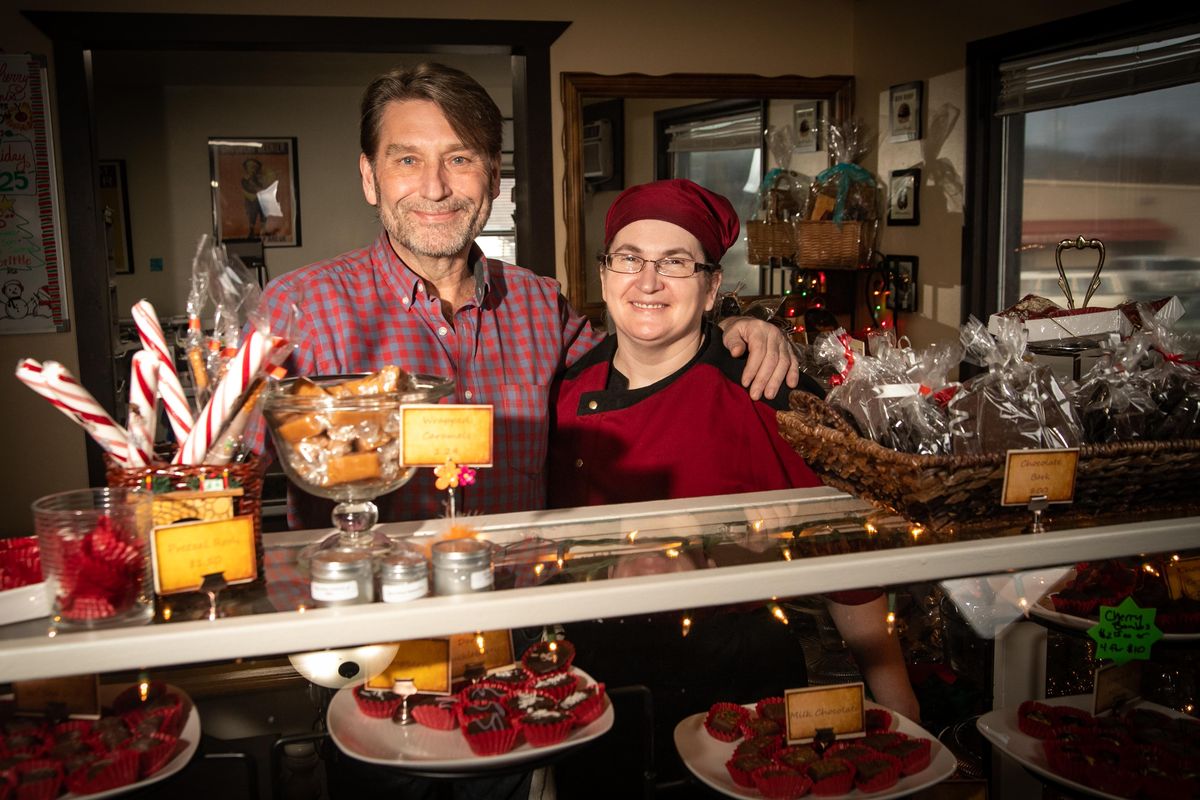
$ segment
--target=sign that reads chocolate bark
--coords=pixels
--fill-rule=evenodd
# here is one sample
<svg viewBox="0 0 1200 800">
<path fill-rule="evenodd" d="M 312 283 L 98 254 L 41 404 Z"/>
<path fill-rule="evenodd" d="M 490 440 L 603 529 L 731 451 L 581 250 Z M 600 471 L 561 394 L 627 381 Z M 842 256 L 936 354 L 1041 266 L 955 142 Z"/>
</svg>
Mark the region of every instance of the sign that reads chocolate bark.
<svg viewBox="0 0 1200 800">
<path fill-rule="evenodd" d="M 493 441 L 493 405 L 478 405 L 416 404 L 401 406 L 401 462 L 408 466 L 440 466 L 449 458 L 458 464 L 476 467 L 490 467 L 492 463 Z"/>
<path fill-rule="evenodd" d="M 231 585 L 253 581 L 257 576 L 257 566 L 253 518 L 247 515 L 225 520 L 185 522 L 155 528 L 151 537 L 152 555 L 155 590 L 160 595 L 199 590 L 206 574 L 223 573 L 227 584 Z"/>
<path fill-rule="evenodd" d="M 785 694 L 787 717 L 787 739 L 789 744 L 812 741 L 820 730 L 830 728 L 837 737 L 852 737 L 865 734 L 864 695 L 864 685 L 860 682 L 838 685 L 788 690 Z"/>
<path fill-rule="evenodd" d="M 1048 503 L 1069 503 L 1073 501 L 1075 482 L 1079 453 L 1078 449 L 1040 449 L 1036 450 L 1008 450 L 1001 504 L 1007 506 L 1028 505 L 1035 497 L 1044 497 Z"/>
</svg>

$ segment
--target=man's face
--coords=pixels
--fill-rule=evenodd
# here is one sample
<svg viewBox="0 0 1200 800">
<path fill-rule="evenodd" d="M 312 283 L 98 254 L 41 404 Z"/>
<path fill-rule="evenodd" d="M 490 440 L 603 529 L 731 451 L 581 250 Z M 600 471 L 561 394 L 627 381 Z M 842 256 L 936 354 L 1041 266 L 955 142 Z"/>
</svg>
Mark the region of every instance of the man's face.
<svg viewBox="0 0 1200 800">
<path fill-rule="evenodd" d="M 476 152 L 461 141 L 438 106 L 430 101 L 413 100 L 391 103 L 383 113 L 380 126 L 379 149 L 372 164 L 365 154 L 360 157 L 360 169 L 366 201 L 378 207 L 380 218 L 399 256 L 413 255 L 430 258 L 448 258 L 465 253 L 486 224 L 494 198 L 499 194 L 498 165 L 492 166 L 485 154 Z"/>
</svg>

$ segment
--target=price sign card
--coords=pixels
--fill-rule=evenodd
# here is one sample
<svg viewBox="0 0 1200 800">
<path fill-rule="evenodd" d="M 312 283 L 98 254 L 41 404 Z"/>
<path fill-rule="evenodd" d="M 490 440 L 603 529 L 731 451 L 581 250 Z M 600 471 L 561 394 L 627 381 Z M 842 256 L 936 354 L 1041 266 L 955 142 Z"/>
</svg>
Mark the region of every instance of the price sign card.
<svg viewBox="0 0 1200 800">
<path fill-rule="evenodd" d="M 1093 707 L 1092 714 L 1098 715 L 1141 697 L 1141 687 L 1142 665 L 1140 661 L 1130 661 L 1123 664 L 1112 664 L 1100 667 L 1094 673 Z"/>
<path fill-rule="evenodd" d="M 1156 609 L 1142 609 L 1130 597 L 1126 597 L 1119 606 L 1101 606 L 1099 610 L 1099 623 L 1088 629 L 1087 633 L 1096 643 L 1096 658 L 1111 660 L 1119 664 L 1134 660 L 1149 660 L 1152 645 L 1163 635 L 1154 623 Z"/>
<path fill-rule="evenodd" d="M 787 714 L 787 739 L 789 744 L 808 742 L 814 739 L 818 730 L 830 728 L 836 736 L 845 737 L 865 734 L 864 685 L 857 683 L 789 690 L 784 694 Z"/>
<path fill-rule="evenodd" d="M 412 680 L 417 691 L 426 693 L 449 694 L 451 690 L 451 662 L 450 639 L 422 639 L 400 642 L 398 651 L 389 665 L 383 672 L 367 680 L 367 688 L 387 691 L 392 689 L 396 680 Z"/>
<path fill-rule="evenodd" d="M 480 405 L 413 404 L 401 406 L 401 462 L 408 466 L 440 466 L 449 458 L 460 466 L 491 467 L 493 455 L 493 405 Z"/>
<path fill-rule="evenodd" d="M 56 710 L 73 717 L 96 718 L 100 717 L 99 683 L 97 674 L 61 678 L 33 680 L 13 682 L 16 713 L 25 714 L 41 714 Z"/>
<path fill-rule="evenodd" d="M 474 634 L 458 634 L 450 637 L 450 647 L 453 679 L 463 678 L 469 666 L 480 666 L 487 671 L 514 663 L 514 657 L 511 630 L 503 630 L 479 632 Z"/>
<path fill-rule="evenodd" d="M 199 590 L 206 575 L 223 572 L 227 585 L 250 582 L 257 577 L 257 566 L 253 518 L 248 515 L 225 520 L 189 522 L 155 528 L 151 536 L 151 547 L 155 589 L 156 593 L 163 595 Z"/>
<path fill-rule="evenodd" d="M 1200 600 L 1200 557 L 1194 557 L 1177 560 L 1167 560 L 1165 568 L 1165 577 L 1169 594 L 1172 600 Z"/>
<path fill-rule="evenodd" d="M 1001 504 L 1005 506 L 1026 505 L 1035 497 L 1044 497 L 1050 503 L 1069 503 L 1073 501 L 1076 472 L 1079 454 L 1078 449 L 1046 449 L 1042 450 L 1008 450 Z"/>
</svg>

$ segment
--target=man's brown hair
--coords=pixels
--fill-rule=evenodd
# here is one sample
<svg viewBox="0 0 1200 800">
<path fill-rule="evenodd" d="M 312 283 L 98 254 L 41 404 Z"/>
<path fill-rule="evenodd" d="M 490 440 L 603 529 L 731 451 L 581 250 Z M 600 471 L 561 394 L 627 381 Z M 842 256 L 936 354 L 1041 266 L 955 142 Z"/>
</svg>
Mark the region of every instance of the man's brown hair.
<svg viewBox="0 0 1200 800">
<path fill-rule="evenodd" d="M 388 104 L 392 102 L 415 100 L 426 100 L 435 103 L 446 117 L 451 127 L 464 144 L 487 158 L 491 167 L 499 162 L 502 140 L 502 119 L 498 107 L 483 87 L 469 75 L 457 69 L 433 62 L 426 62 L 410 67 L 396 68 L 375 78 L 365 90 L 361 103 L 360 146 L 373 165 L 378 151 L 381 119 Z"/>
</svg>

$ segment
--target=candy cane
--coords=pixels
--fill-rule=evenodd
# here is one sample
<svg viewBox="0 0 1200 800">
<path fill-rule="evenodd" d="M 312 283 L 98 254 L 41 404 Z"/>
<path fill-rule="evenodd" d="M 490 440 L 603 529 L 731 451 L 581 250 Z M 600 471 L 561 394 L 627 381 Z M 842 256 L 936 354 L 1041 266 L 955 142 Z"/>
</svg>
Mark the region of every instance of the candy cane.
<svg viewBox="0 0 1200 800">
<path fill-rule="evenodd" d="M 253 380 L 260 374 L 268 352 L 278 346 L 277 342 L 255 330 L 251 330 L 233 358 L 229 361 L 224 376 L 213 391 L 212 395 L 199 416 L 195 425 L 176 455 L 174 462 L 189 465 L 201 465 L 207 452 L 214 443 L 229 417 L 239 406 L 239 401 Z"/>
<path fill-rule="evenodd" d="M 81 418 L 70 408 L 61 401 L 57 397 L 46 385 L 43 365 L 35 359 L 26 358 L 19 361 L 15 371 L 16 377 L 34 391 L 46 399 L 63 414 L 78 424 L 83 425 Z"/>
<path fill-rule="evenodd" d="M 139 336 L 144 348 L 157 354 L 163 367 L 158 373 L 158 389 L 167 412 L 168 419 L 178 441 L 183 442 L 190 433 L 194 422 L 192 411 L 180 383 L 172 353 L 167 343 L 153 305 L 143 298 L 133 305 L 131 311 Z"/>
<path fill-rule="evenodd" d="M 131 467 L 144 466 L 148 459 L 145 453 L 140 452 L 131 446 L 127 432 L 111 418 L 107 412 L 85 388 L 80 385 L 67 369 L 57 362 L 47 361 L 42 366 L 42 375 L 46 386 L 64 407 L 69 410 L 98 444 L 124 466 Z"/>
<path fill-rule="evenodd" d="M 131 365 L 128 421 L 127 426 L 131 439 L 137 447 L 152 457 L 158 416 L 158 391 L 160 360 L 155 352 L 143 349 L 133 354 Z"/>
</svg>

